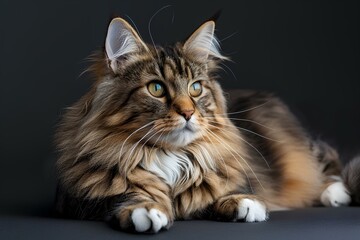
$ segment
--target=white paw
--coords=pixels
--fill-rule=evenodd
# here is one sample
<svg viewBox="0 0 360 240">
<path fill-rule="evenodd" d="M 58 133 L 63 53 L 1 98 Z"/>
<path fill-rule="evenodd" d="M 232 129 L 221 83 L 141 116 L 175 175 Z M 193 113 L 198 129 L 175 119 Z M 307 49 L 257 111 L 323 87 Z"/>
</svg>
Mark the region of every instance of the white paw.
<svg viewBox="0 0 360 240">
<path fill-rule="evenodd" d="M 321 196 L 321 201 L 323 205 L 333 207 L 337 207 L 347 205 L 351 202 L 351 198 L 348 191 L 344 185 L 343 182 L 335 182 L 328 186 L 324 191 Z"/>
<path fill-rule="evenodd" d="M 157 232 L 168 224 L 168 220 L 165 214 L 160 211 L 156 209 L 152 209 L 149 211 L 144 208 L 137 208 L 132 212 L 131 217 L 133 223 L 137 232 L 144 232 L 150 230 L 155 233 Z"/>
<path fill-rule="evenodd" d="M 248 199 L 244 199 L 239 203 L 237 219 L 242 220 L 246 222 L 257 222 L 266 221 L 267 219 L 267 213 L 265 205 L 260 202 L 256 200 Z"/>
</svg>

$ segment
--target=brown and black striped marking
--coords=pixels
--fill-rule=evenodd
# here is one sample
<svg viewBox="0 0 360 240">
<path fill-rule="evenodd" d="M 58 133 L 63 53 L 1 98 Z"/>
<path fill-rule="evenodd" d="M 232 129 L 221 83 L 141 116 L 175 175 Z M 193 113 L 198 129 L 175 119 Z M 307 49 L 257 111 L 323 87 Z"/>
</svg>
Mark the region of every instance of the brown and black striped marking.
<svg viewBox="0 0 360 240">
<path fill-rule="evenodd" d="M 89 219 L 113 219 L 114 224 L 124 230 L 135 229 L 132 214 L 135 209 L 157 209 L 167 217 L 166 228 L 176 219 L 207 218 L 236 221 L 240 202 L 244 199 L 253 199 L 265 203 L 268 209 L 305 207 L 318 203 L 321 192 L 331 181 L 330 175 L 339 175 L 337 156 L 324 159 L 329 149 L 315 152 L 311 147 L 313 143 L 286 106 L 278 99 L 267 93 L 239 92 L 235 108 L 231 109 L 236 115 L 227 115 L 226 99 L 216 77 L 218 62 L 226 58 L 219 53 L 214 33 L 214 22 L 209 21 L 200 26 L 185 42 L 165 47 L 155 47 L 144 43 L 136 32 L 124 19 L 116 18 L 110 25 L 106 42 L 106 50 L 98 55 L 95 63 L 90 69 L 96 77 L 93 87 L 88 93 L 66 111 L 57 131 L 56 141 L 59 152 L 58 168 L 59 174 L 58 212 L 64 216 Z M 318 162 L 317 154 L 323 156 Z"/>
</svg>

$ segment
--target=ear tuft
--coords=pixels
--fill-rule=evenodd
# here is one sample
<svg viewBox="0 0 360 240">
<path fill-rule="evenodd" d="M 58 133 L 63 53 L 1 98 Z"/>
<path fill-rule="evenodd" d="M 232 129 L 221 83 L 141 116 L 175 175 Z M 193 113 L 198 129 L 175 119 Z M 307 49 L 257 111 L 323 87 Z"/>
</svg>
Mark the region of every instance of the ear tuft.
<svg viewBox="0 0 360 240">
<path fill-rule="evenodd" d="M 147 49 L 146 45 L 141 39 L 134 29 L 130 25 L 128 22 L 121 18 L 114 18 L 110 23 L 108 30 L 106 39 L 105 43 L 105 47 L 106 53 L 110 62 L 111 69 L 112 68 L 114 72 L 116 68 L 116 63 L 117 59 L 127 54 L 133 53 L 138 51 L 143 48 Z"/>
<path fill-rule="evenodd" d="M 228 59 L 219 52 L 220 47 L 219 43 L 214 34 L 215 28 L 215 21 L 207 21 L 198 28 L 188 39 L 183 46 L 184 52 L 192 56 L 199 61 L 207 61 L 209 57 L 221 59 Z"/>
</svg>

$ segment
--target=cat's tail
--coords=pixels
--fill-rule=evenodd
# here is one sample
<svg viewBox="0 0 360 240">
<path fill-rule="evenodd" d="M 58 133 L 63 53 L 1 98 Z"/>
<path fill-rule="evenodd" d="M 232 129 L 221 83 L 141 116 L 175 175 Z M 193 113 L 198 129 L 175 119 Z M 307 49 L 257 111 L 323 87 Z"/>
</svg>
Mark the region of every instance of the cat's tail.
<svg viewBox="0 0 360 240">
<path fill-rule="evenodd" d="M 345 165 L 345 167 L 342 172 L 342 177 L 345 184 L 350 192 L 351 197 L 352 199 L 352 203 L 356 205 L 360 205 L 360 155 L 351 160 L 350 162 Z"/>
</svg>

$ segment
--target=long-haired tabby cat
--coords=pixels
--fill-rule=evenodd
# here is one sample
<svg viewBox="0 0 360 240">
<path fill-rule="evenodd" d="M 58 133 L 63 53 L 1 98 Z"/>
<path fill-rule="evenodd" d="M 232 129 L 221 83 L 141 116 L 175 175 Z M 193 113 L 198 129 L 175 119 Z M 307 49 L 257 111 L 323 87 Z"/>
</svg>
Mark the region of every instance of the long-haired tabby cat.
<svg viewBox="0 0 360 240">
<path fill-rule="evenodd" d="M 109 24 L 104 50 L 90 69 L 96 76 L 96 81 L 90 91 L 66 111 L 58 130 L 56 140 L 60 156 L 57 163 L 60 184 L 57 202 L 57 211 L 64 216 L 85 219 L 107 219 L 123 230 L 133 230 L 139 232 L 155 232 L 169 228 L 175 219 L 212 219 L 226 221 L 258 222 L 268 220 L 268 211 L 322 205 L 335 207 L 350 204 L 351 200 L 359 202 L 359 181 L 360 160 L 353 160 L 343 173 L 337 152 L 324 142 L 312 140 L 285 105 L 273 95 L 261 92 L 239 92 L 236 103 L 229 113 L 223 91 L 216 79 L 219 62 L 228 59 L 220 53 L 214 33 L 215 23 L 211 20 L 204 23 L 184 42 L 162 47 L 149 45 L 143 42 L 136 31 L 123 18 L 115 18 Z"/>
</svg>

